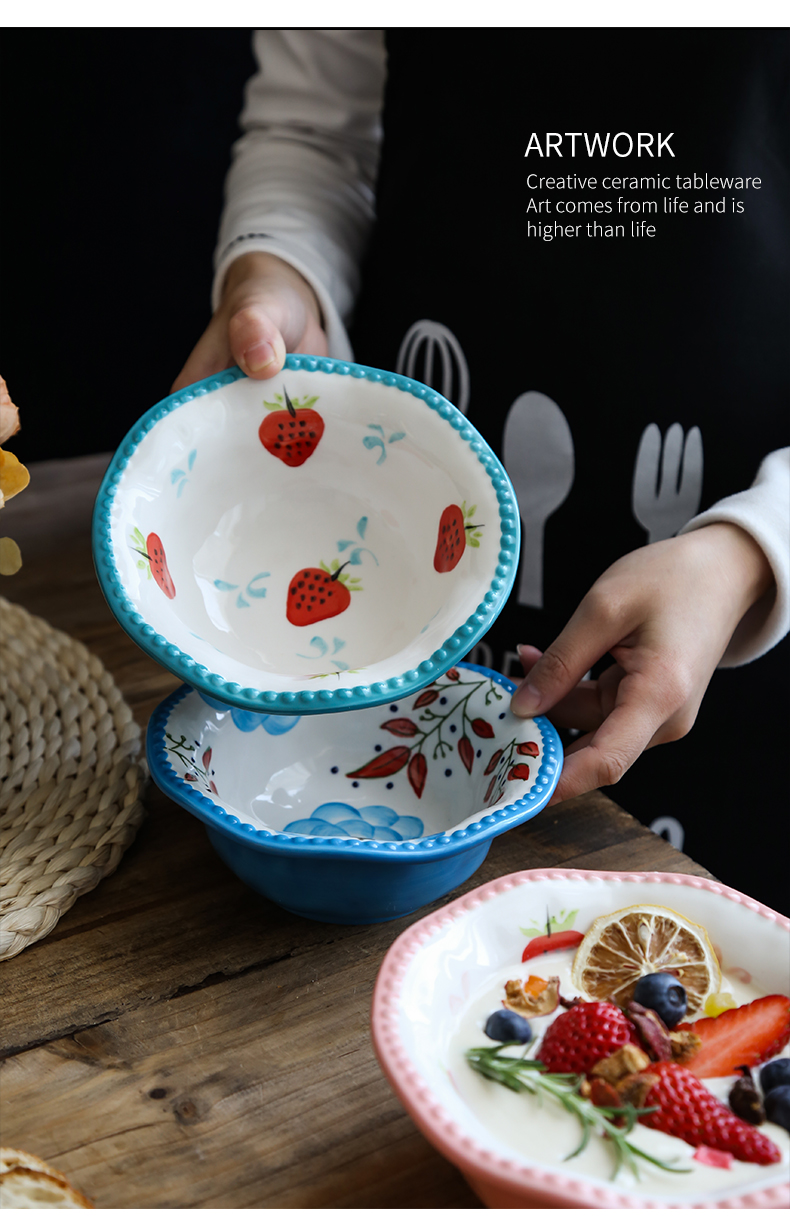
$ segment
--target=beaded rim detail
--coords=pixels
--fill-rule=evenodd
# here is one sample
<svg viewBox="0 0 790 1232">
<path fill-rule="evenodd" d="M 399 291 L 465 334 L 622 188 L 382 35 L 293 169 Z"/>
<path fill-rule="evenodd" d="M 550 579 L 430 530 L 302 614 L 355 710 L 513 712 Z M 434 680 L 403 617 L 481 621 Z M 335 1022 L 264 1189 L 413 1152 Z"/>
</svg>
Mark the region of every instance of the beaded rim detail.
<svg viewBox="0 0 790 1232">
<path fill-rule="evenodd" d="M 629 872 L 550 868 L 539 868 L 510 874 L 483 884 L 422 918 L 399 935 L 385 955 L 374 988 L 371 1014 L 372 1040 L 378 1062 L 401 1103 L 427 1139 L 466 1176 L 521 1200 L 513 1205 L 536 1206 L 548 1200 L 553 1206 L 623 1209 L 663 1208 L 690 1205 L 670 1199 L 666 1204 L 652 1197 L 623 1192 L 610 1182 L 581 1178 L 542 1163 L 518 1163 L 481 1144 L 443 1107 L 438 1097 L 417 1071 L 402 1040 L 401 1025 L 404 1014 L 400 997 L 412 962 L 421 949 L 449 927 L 493 899 L 526 885 L 539 886 L 541 882 L 626 883 L 649 886 L 666 884 L 684 886 L 695 892 L 707 892 L 740 906 L 774 924 L 782 934 L 790 931 L 788 918 L 740 892 L 715 881 L 689 874 L 657 872 Z M 710 1194 L 692 1205 L 719 1208 L 785 1208 L 790 1190 L 787 1184 L 775 1184 L 759 1189 L 759 1180 L 754 1188 L 722 1197 Z M 572 1200 L 557 1203 L 558 1192 L 566 1193 Z"/>
<path fill-rule="evenodd" d="M 197 689 L 229 705 L 267 713 L 314 714 L 364 708 L 409 695 L 461 660 L 488 630 L 505 603 L 514 582 L 520 556 L 521 523 L 515 495 L 503 466 L 480 434 L 457 408 L 436 391 L 414 379 L 354 363 L 307 355 L 287 355 L 284 368 L 354 377 L 395 387 L 418 398 L 445 420 L 476 454 L 495 491 L 500 517 L 499 549 L 496 568 L 480 603 L 467 618 L 430 656 L 408 672 L 366 685 L 328 689 L 295 691 L 248 688 L 212 672 L 160 634 L 146 622 L 124 588 L 115 560 L 111 535 L 112 506 L 119 481 L 139 445 L 153 426 L 181 405 L 246 377 L 237 366 L 178 391 L 151 407 L 131 429 L 118 448 L 103 479 L 95 504 L 92 532 L 94 563 L 100 585 L 112 613 L 130 637 L 161 665 Z"/>
<path fill-rule="evenodd" d="M 527 820 L 542 810 L 550 799 L 560 775 L 563 762 L 563 752 L 558 733 L 545 717 L 539 716 L 532 720 L 538 726 L 544 743 L 543 754 L 533 786 L 519 799 L 475 822 L 468 829 L 440 832 L 416 841 L 384 842 L 373 840 L 300 835 L 259 830 L 235 816 L 180 779 L 170 765 L 164 746 L 165 727 L 173 710 L 193 689 L 184 684 L 158 706 L 149 720 L 146 753 L 152 778 L 162 791 L 205 823 L 250 847 L 304 855 L 343 859 L 359 858 L 385 860 L 426 861 L 444 858 L 483 843 Z M 491 669 L 471 664 L 460 664 L 495 681 L 512 695 L 517 686 Z"/>
</svg>

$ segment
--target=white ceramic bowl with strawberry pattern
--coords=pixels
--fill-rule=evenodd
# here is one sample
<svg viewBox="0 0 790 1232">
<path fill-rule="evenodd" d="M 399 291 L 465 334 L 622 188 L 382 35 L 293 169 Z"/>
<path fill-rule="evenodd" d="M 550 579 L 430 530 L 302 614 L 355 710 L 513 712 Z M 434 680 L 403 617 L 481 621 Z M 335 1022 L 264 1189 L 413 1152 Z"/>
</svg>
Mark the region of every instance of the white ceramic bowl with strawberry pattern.
<svg viewBox="0 0 790 1232">
<path fill-rule="evenodd" d="M 329 359 L 294 355 L 273 381 L 252 381 L 235 368 L 169 396 L 146 413 L 119 447 L 101 486 L 94 517 L 94 557 L 101 586 L 117 619 L 144 650 L 179 677 L 224 703 L 258 712 L 306 714 L 361 708 L 412 694 L 465 656 L 494 620 L 510 593 L 519 557 L 520 523 L 513 491 L 501 464 L 466 418 L 434 390 L 406 377 Z"/>
<path fill-rule="evenodd" d="M 497 1208 L 785 1208 L 789 1201 L 790 1135 L 778 1125 L 760 1126 L 781 1150 L 781 1162 L 764 1166 L 725 1160 L 715 1167 L 678 1138 L 639 1126 L 633 1133 L 643 1149 L 688 1171 L 674 1174 L 639 1161 L 640 1180 L 623 1167 L 614 1181 L 612 1147 L 599 1137 L 574 1159 L 566 1159 L 582 1137 L 577 1120 L 562 1107 L 508 1089 L 472 1071 L 465 1058 L 466 1049 L 494 1044 L 482 1031 L 488 1014 L 501 1007 L 505 980 L 555 972 L 568 993 L 573 951 L 556 951 L 521 964 L 526 939 L 545 932 L 547 924 L 584 933 L 595 918 L 633 904 L 658 904 L 702 925 L 720 956 L 724 987 L 732 987 L 739 1002 L 774 993 L 790 995 L 790 920 L 751 899 L 712 880 L 677 874 L 536 869 L 492 881 L 424 918 L 401 934 L 382 962 L 373 997 L 372 1034 L 376 1055 L 396 1095 L 429 1141 L 459 1169 L 486 1205 Z M 730 1079 L 705 1080 L 724 1100 Z M 532 1026 L 540 1034 L 542 1020 L 535 1017 Z"/>
</svg>

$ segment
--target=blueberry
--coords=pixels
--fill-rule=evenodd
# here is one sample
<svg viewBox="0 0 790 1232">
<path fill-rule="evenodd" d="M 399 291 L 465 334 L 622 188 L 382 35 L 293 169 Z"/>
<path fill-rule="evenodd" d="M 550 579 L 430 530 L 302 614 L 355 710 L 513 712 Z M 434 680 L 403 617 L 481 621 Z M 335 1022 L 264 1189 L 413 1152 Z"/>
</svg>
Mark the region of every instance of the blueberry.
<svg viewBox="0 0 790 1232">
<path fill-rule="evenodd" d="M 675 976 L 665 972 L 656 972 L 644 976 L 637 982 L 632 999 L 645 1008 L 655 1011 L 670 1030 L 683 1019 L 687 1009 L 687 995 L 683 986 Z"/>
<path fill-rule="evenodd" d="M 760 1082 L 764 1095 L 776 1087 L 790 1085 L 790 1058 L 779 1058 L 769 1062 L 760 1070 Z"/>
<path fill-rule="evenodd" d="M 487 1036 L 495 1041 L 503 1043 L 529 1043 L 532 1038 L 532 1030 L 528 1021 L 520 1015 L 510 1010 L 503 1009 L 494 1012 L 489 1016 L 484 1029 Z"/>
<path fill-rule="evenodd" d="M 766 1096 L 764 1101 L 765 1113 L 768 1120 L 783 1127 L 790 1132 L 790 1085 L 774 1086 Z"/>
</svg>

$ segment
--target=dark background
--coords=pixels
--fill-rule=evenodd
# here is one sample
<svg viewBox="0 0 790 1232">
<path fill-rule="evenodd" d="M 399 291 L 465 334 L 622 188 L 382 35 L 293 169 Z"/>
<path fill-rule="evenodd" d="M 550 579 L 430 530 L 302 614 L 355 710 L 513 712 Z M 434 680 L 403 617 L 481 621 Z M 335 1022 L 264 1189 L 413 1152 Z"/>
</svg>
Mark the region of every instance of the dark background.
<svg viewBox="0 0 790 1232">
<path fill-rule="evenodd" d="M 0 369 L 22 414 L 23 429 L 13 446 L 25 463 L 113 450 L 143 411 L 163 398 L 208 321 L 213 252 L 222 201 L 222 188 L 247 80 L 254 69 L 249 29 L 25 29 L 4 31 L 0 39 L 0 128 L 2 183 L 0 198 Z M 787 715 L 782 703 L 787 691 L 790 648 L 789 641 L 749 667 L 716 674 L 703 704 L 707 714 L 721 714 L 721 745 L 714 759 L 696 730 L 679 743 L 650 751 L 652 774 L 625 778 L 610 794 L 644 822 L 673 808 L 655 795 L 655 783 L 671 778 L 677 758 L 698 770 L 683 791 L 685 821 L 696 815 L 699 851 L 688 841 L 685 850 L 725 881 L 782 911 L 788 911 Z M 741 803 L 733 822 L 732 797 Z"/>
<path fill-rule="evenodd" d="M 113 450 L 139 415 L 164 396 L 209 320 L 213 252 L 231 146 L 237 136 L 244 84 L 255 69 L 249 29 L 8 29 L 0 35 L 0 143 L 2 166 L 0 265 L 0 370 L 23 417 L 16 453 L 26 462 Z"/>
</svg>

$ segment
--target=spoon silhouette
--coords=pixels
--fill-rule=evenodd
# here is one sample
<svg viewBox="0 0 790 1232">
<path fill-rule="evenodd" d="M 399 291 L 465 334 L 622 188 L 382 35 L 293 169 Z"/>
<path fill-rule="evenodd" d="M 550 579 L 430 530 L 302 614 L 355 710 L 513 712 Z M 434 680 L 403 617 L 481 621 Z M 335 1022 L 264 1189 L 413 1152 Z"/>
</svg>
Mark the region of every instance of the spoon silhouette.
<svg viewBox="0 0 790 1232">
<path fill-rule="evenodd" d="M 503 460 L 517 496 L 523 528 L 520 572 L 517 600 L 520 605 L 543 608 L 543 561 L 545 524 L 548 518 L 566 499 L 573 484 L 575 472 L 573 439 L 566 418 L 553 400 L 538 392 L 527 392 L 517 398 L 508 411 L 503 440 Z"/>
</svg>

